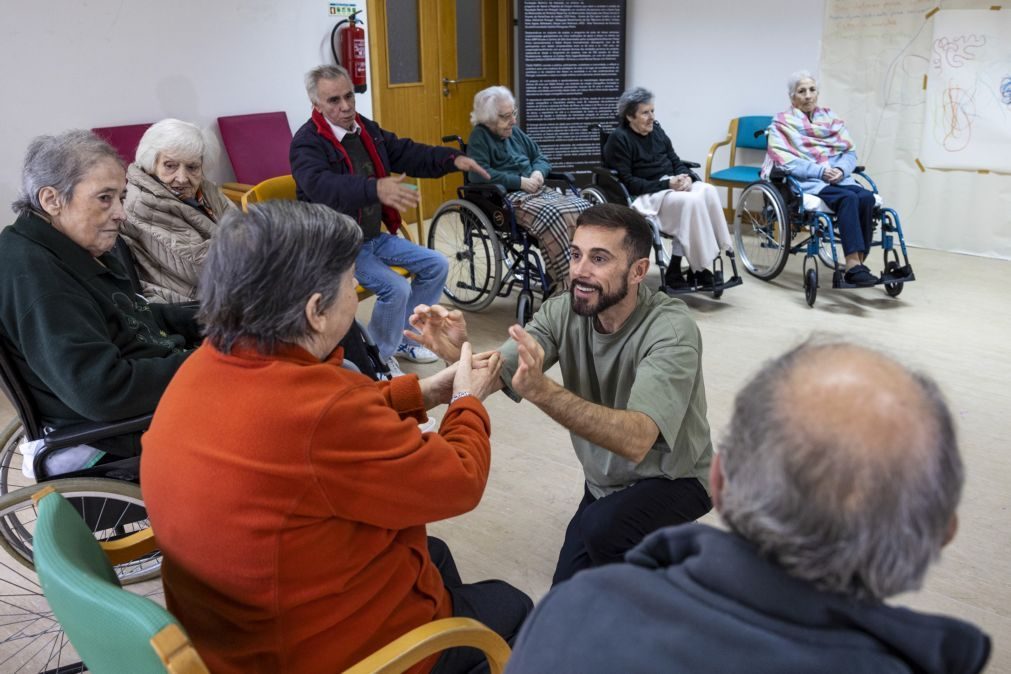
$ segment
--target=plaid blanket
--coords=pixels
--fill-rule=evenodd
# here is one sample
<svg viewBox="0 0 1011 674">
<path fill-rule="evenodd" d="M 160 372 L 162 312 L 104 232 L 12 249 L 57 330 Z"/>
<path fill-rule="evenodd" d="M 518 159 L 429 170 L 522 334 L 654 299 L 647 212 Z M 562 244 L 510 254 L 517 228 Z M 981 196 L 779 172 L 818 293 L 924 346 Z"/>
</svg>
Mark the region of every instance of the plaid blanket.
<svg viewBox="0 0 1011 674">
<path fill-rule="evenodd" d="M 842 119 L 838 117 L 828 108 L 815 108 L 811 118 L 795 107 L 777 114 L 768 128 L 768 149 L 761 171 L 762 177 L 767 178 L 773 166 L 784 165 L 795 159 L 802 159 L 820 164 L 828 164 L 831 158 L 844 153 L 854 147 L 853 141 Z"/>
</svg>

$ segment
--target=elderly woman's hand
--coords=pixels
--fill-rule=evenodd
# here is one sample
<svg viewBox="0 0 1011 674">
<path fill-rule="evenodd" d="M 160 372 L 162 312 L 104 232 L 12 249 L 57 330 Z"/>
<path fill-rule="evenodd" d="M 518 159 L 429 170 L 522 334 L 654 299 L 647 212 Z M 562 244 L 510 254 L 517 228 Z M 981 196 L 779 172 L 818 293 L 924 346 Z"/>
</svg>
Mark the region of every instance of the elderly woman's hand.
<svg viewBox="0 0 1011 674">
<path fill-rule="evenodd" d="M 844 178 L 844 172 L 840 169 L 835 167 L 831 167 L 824 170 L 822 176 L 823 180 L 831 184 L 835 184 L 839 182 Z"/>
<path fill-rule="evenodd" d="M 521 177 L 521 190 L 528 193 L 532 194 L 536 192 L 541 188 L 533 178 Z"/>
<path fill-rule="evenodd" d="M 453 393 L 467 393 L 482 401 L 489 395 L 501 388 L 501 382 L 499 378 L 501 371 L 501 355 L 496 351 L 486 352 L 473 357 L 470 342 L 464 342 L 461 348 L 460 360 L 455 364 L 456 370 L 453 385 Z"/>
<path fill-rule="evenodd" d="M 670 178 L 669 181 L 670 189 L 677 191 L 691 191 L 692 181 L 690 176 L 686 174 L 681 174 Z"/>
<path fill-rule="evenodd" d="M 535 181 L 537 188 L 543 187 L 545 180 L 544 175 L 538 170 L 531 172 L 530 178 Z"/>
</svg>

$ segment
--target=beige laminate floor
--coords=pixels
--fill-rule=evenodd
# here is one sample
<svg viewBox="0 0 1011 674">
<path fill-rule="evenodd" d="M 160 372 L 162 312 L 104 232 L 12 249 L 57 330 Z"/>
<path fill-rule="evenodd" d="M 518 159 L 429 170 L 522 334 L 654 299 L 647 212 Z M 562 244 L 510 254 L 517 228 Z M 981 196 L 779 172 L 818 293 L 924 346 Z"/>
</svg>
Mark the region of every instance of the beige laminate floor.
<svg viewBox="0 0 1011 674">
<path fill-rule="evenodd" d="M 730 412 L 733 395 L 764 359 L 774 356 L 815 331 L 833 332 L 882 348 L 935 377 L 944 388 L 959 425 L 961 447 L 967 468 L 959 535 L 932 570 L 922 591 L 899 597 L 895 601 L 923 610 L 952 614 L 980 625 L 995 641 L 989 672 L 1011 672 L 1011 515 L 1009 511 L 1011 476 L 1008 436 L 1011 426 L 1011 346 L 1011 262 L 911 249 L 912 262 L 918 278 L 898 299 L 888 298 L 881 289 L 836 291 L 823 287 L 814 309 L 807 307 L 800 286 L 800 259 L 791 259 L 785 272 L 771 284 L 746 277 L 744 286 L 728 291 L 720 302 L 703 296 L 686 298 L 702 331 L 710 423 L 717 446 Z M 472 513 L 432 525 L 430 532 L 448 541 L 466 582 L 495 577 L 508 580 L 538 599 L 547 591 L 564 528 L 581 495 L 581 474 L 566 432 L 527 402 L 516 404 L 498 393 L 487 401 L 493 424 L 493 469 L 483 501 Z M 502 341 L 516 306 L 515 297 L 498 300 L 481 314 L 466 315 L 476 349 L 492 348 Z M 13 415 L 5 400 L 0 400 L 0 423 Z M 434 372 L 436 367 L 405 365 L 405 371 Z M 366 319 L 372 306 L 366 301 L 358 314 Z M 710 513 L 703 521 L 717 524 L 718 518 Z"/>
</svg>

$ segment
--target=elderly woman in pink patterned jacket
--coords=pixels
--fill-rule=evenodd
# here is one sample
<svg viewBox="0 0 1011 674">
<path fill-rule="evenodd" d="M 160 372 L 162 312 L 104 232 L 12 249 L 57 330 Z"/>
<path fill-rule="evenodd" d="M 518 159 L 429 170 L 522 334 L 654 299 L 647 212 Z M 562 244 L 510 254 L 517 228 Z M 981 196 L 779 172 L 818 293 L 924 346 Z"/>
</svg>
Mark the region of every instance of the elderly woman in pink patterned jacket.
<svg viewBox="0 0 1011 674">
<path fill-rule="evenodd" d="M 775 116 L 768 130 L 768 150 L 761 174 L 767 178 L 773 167 L 782 168 L 797 180 L 805 193 L 817 195 L 835 213 L 845 259 L 845 282 L 861 287 L 873 286 L 879 281 L 863 263 L 871 244 L 873 230 L 874 194 L 860 186 L 852 176 L 857 160 L 853 141 L 843 121 L 828 108 L 818 107 L 818 88 L 814 78 L 808 71 L 798 71 L 789 78 L 788 85 L 791 107 Z"/>
</svg>

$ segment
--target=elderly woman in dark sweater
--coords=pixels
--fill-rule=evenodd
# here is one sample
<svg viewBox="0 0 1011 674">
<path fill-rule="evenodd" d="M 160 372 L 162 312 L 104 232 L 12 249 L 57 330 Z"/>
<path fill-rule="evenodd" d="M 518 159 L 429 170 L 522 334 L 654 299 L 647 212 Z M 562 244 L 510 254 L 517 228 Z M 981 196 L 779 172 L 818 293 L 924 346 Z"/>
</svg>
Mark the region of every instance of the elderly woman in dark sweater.
<svg viewBox="0 0 1011 674">
<path fill-rule="evenodd" d="M 44 426 L 57 428 L 85 421 L 110 422 L 153 412 L 167 384 L 199 338 L 194 306 L 149 303 L 139 296 L 120 260 L 110 253 L 126 217 L 122 204 L 126 188 L 125 171 L 115 150 L 87 130 L 34 138 L 26 152 L 20 196 L 12 205 L 18 219 L 0 233 L 0 339 L 30 391 Z M 46 460 L 51 474 L 86 467 L 105 459 L 104 452 L 128 458 L 140 450 L 139 433 L 96 442 L 94 447 L 71 447 Z"/>
<path fill-rule="evenodd" d="M 508 190 L 507 199 L 512 203 L 518 224 L 536 237 L 556 290 L 566 290 L 569 285 L 569 243 L 577 216 L 592 205 L 584 199 L 564 194 L 545 186 L 544 181 L 552 166 L 534 141 L 516 126 L 517 116 L 513 95 L 507 87 L 493 86 L 478 92 L 475 96 L 471 120 L 474 128 L 468 140 L 468 155 L 488 172 L 490 180 L 471 171 L 469 178 L 471 182 L 490 182 L 500 184 Z"/>
<path fill-rule="evenodd" d="M 696 281 L 705 286 L 713 285 L 713 274 L 708 268 L 722 251 L 733 248 L 718 193 L 712 186 L 693 178 L 690 170 L 674 151 L 671 141 L 655 119 L 653 94 L 644 88 L 636 87 L 625 92 L 618 101 L 619 126 L 610 135 L 604 149 L 605 164 L 616 172 L 634 200 L 633 206 L 645 216 L 653 220 L 662 231 L 673 238 L 672 257 L 665 280 L 668 287 L 677 288 L 689 285 L 681 271 L 682 256 L 686 258 Z"/>
</svg>

